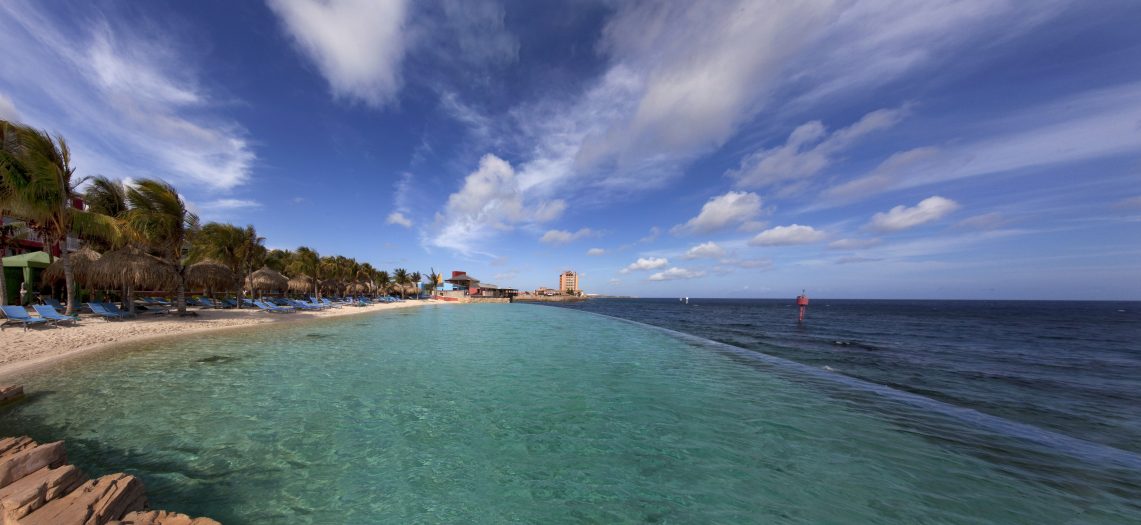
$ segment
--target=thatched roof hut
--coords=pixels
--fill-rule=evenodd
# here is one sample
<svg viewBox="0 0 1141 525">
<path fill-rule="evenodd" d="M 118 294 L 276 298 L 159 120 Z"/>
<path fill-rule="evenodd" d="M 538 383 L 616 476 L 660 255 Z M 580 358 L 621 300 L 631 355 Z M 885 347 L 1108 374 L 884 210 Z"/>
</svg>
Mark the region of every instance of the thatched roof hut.
<svg viewBox="0 0 1141 525">
<path fill-rule="evenodd" d="M 188 286 L 193 288 L 228 289 L 232 289 L 237 282 L 236 276 L 231 269 L 219 263 L 212 261 L 203 261 L 190 265 L 186 270 L 186 281 Z"/>
<path fill-rule="evenodd" d="M 289 283 L 289 279 L 280 273 L 266 266 L 252 273 L 246 280 L 246 286 L 252 290 L 274 291 L 287 289 Z"/>
<path fill-rule="evenodd" d="M 301 274 L 289 280 L 287 284 L 289 291 L 300 293 L 304 293 L 311 292 L 313 289 L 314 279 L 306 274 Z"/>
<path fill-rule="evenodd" d="M 82 283 L 88 283 L 94 263 L 102 256 L 89 248 L 84 247 L 75 252 L 70 255 L 73 270 L 76 280 Z M 41 278 L 44 283 L 59 283 L 65 281 L 64 269 L 62 259 L 57 257 L 43 272 Z"/>
<path fill-rule="evenodd" d="M 133 247 L 127 247 L 105 253 L 91 265 L 88 280 L 94 285 L 115 288 L 123 286 L 139 289 L 170 289 L 177 286 L 178 276 L 173 267 L 164 261 Z"/>
</svg>

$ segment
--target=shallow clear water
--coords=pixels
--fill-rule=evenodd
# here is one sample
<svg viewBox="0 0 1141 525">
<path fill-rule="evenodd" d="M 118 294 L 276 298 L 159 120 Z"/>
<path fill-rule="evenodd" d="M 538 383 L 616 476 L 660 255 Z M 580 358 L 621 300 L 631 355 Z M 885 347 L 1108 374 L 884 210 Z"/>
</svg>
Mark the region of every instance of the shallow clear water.
<svg viewBox="0 0 1141 525">
<path fill-rule="evenodd" d="M 525 304 L 430 307 L 143 345 L 68 362 L 21 378 L 33 400 L 0 413 L 0 435 L 28 433 L 39 439 L 67 439 L 70 459 L 93 474 L 124 470 L 143 477 L 156 507 L 212 516 L 228 523 L 856 523 L 1136 523 L 1141 517 L 1135 456 L 1109 456 L 1006 434 L 992 425 L 974 426 L 940 410 L 742 354 L 724 346 L 640 325 L 570 310 Z"/>
</svg>

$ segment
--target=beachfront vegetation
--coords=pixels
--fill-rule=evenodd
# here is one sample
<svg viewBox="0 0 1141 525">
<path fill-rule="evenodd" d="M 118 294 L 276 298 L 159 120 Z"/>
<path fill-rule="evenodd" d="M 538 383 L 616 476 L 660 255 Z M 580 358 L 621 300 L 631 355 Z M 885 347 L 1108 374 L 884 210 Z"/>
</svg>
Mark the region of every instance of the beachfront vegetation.
<svg viewBox="0 0 1141 525">
<path fill-rule="evenodd" d="M 77 238 L 96 252 L 147 258 L 147 262 L 165 265 L 171 278 L 149 283 L 151 290 L 164 290 L 174 297 L 179 313 L 186 312 L 186 294 L 193 285 L 203 286 L 191 276 L 209 270 L 211 283 L 218 281 L 218 272 L 228 272 L 221 286 L 206 286 L 240 296 L 254 271 L 263 266 L 292 278 L 289 284 L 304 283 L 298 293 L 345 295 L 386 295 L 397 291 L 403 297 L 421 281 L 421 273 L 399 268 L 390 273 L 342 255 L 321 255 L 314 249 L 303 245 L 295 250 L 265 249 L 265 241 L 251 224 L 244 227 L 214 221 L 203 226 L 174 186 L 157 179 L 146 179 L 125 183 L 101 176 L 88 179 L 76 177 L 66 140 L 20 124 L 0 120 L 0 216 L 9 220 L 0 226 L 0 266 L 7 249 L 28 232 L 38 235 L 49 255 L 59 252 L 66 284 L 68 313 L 74 313 L 79 298 L 68 241 Z M 123 281 L 116 284 L 127 298 L 133 287 L 145 285 Z M 4 279 L 0 278 L 0 305 L 6 297 Z M 84 209 L 75 208 L 74 202 L 81 197 L 86 204 Z"/>
</svg>

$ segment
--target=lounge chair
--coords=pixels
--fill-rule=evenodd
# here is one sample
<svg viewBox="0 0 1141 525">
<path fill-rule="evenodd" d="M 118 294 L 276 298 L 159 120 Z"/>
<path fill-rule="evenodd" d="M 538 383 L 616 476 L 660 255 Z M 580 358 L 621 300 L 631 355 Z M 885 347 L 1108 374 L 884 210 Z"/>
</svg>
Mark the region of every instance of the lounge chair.
<svg viewBox="0 0 1141 525">
<path fill-rule="evenodd" d="M 112 313 L 114 313 L 126 318 L 133 317 L 136 315 L 128 311 L 123 310 L 113 303 L 109 302 L 103 302 L 99 304 L 101 304 L 104 308 L 106 310 Z"/>
<path fill-rule="evenodd" d="M 262 311 L 273 313 L 291 313 L 296 311 L 296 309 L 292 307 L 277 306 L 261 301 L 253 301 L 253 304 Z"/>
<path fill-rule="evenodd" d="M 298 309 L 311 311 L 318 310 L 324 310 L 325 306 L 313 304 L 298 300 L 290 300 L 291 305 Z"/>
<path fill-rule="evenodd" d="M 199 303 L 204 307 L 209 308 L 223 308 L 224 306 L 215 302 L 212 299 L 205 297 L 198 298 Z"/>
<path fill-rule="evenodd" d="M 74 325 L 78 320 L 78 315 L 70 316 L 61 314 L 53 307 L 49 305 L 33 305 L 33 309 L 38 313 L 41 318 L 47 319 L 53 321 L 54 324 L 58 324 L 61 322 L 69 322 Z"/>
<path fill-rule="evenodd" d="M 108 310 L 100 303 L 86 303 L 87 307 L 91 310 L 93 314 L 97 315 L 107 320 L 120 320 L 126 318 L 125 316 L 117 313 L 114 313 Z"/>
<path fill-rule="evenodd" d="M 23 306 L 13 305 L 6 305 L 1 307 L 6 319 L 4 323 L 0 325 L 0 331 L 2 331 L 4 326 L 11 324 L 19 324 L 23 325 L 25 332 L 29 329 L 27 327 L 47 323 L 50 321 L 42 317 L 32 317 Z"/>
<path fill-rule="evenodd" d="M 173 306 L 172 303 L 160 298 L 156 297 L 143 297 L 144 304 L 149 306 L 152 305 L 165 307 L 169 308 L 169 307 Z"/>
<path fill-rule="evenodd" d="M 43 304 L 51 306 L 58 311 L 66 310 L 65 308 L 60 302 L 60 301 L 52 297 L 42 297 L 41 300 Z"/>
</svg>

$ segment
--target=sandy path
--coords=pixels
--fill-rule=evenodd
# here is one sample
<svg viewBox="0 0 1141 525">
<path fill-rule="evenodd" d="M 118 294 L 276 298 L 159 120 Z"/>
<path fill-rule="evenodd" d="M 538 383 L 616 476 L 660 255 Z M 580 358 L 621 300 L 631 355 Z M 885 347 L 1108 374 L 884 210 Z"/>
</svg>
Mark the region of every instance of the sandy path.
<svg viewBox="0 0 1141 525">
<path fill-rule="evenodd" d="M 300 312 L 288 314 L 271 314 L 255 310 L 209 310 L 189 309 L 198 316 L 181 318 L 174 315 L 159 315 L 141 314 L 136 320 L 108 321 L 89 315 L 83 315 L 76 326 L 44 327 L 32 328 L 25 332 L 22 327 L 9 325 L 0 334 L 0 377 L 60 359 L 118 344 L 154 338 L 232 328 L 295 322 L 435 304 L 457 304 L 432 300 L 424 300 L 356 307 L 348 306 L 316 312 Z"/>
</svg>

